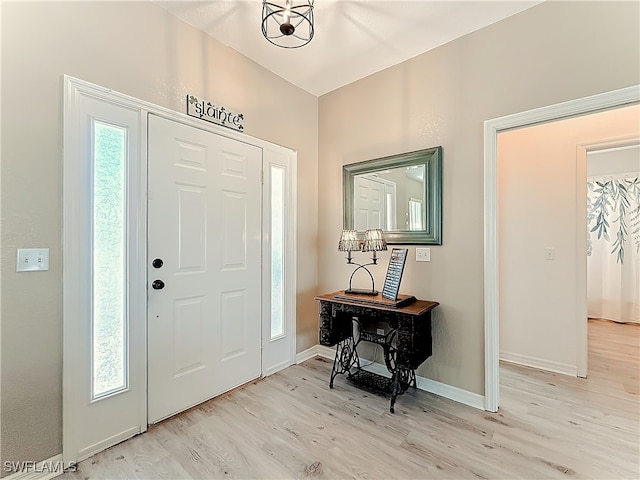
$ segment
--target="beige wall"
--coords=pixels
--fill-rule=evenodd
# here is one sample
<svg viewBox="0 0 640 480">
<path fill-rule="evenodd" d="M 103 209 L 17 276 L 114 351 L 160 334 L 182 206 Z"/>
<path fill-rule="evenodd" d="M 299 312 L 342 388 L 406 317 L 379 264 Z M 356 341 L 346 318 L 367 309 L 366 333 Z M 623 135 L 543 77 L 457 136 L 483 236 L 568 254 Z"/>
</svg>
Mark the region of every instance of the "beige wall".
<svg viewBox="0 0 640 480">
<path fill-rule="evenodd" d="M 483 243 L 483 122 L 489 119 L 640 83 L 639 6 L 637 2 L 558 2 L 550 1 L 321 97 L 319 123 L 319 217 L 320 245 L 319 282 L 322 291 L 342 289 L 351 271 L 335 247 L 342 225 L 341 166 L 346 164 L 439 145 L 443 145 L 443 246 L 431 246 L 431 262 L 417 264 L 412 246 L 400 291 L 442 303 L 434 312 L 433 332 L 434 354 L 418 371 L 420 375 L 479 394 L 484 394 Z M 375 270 L 378 283 L 382 281 L 388 260 L 388 254 Z"/>
<path fill-rule="evenodd" d="M 578 228 L 584 226 L 577 220 L 586 218 L 586 158 L 577 147 L 640 136 L 640 106 L 628 107 L 502 133 L 498 135 L 499 261 L 500 295 L 500 358 L 532 366 L 576 375 L 578 363 L 578 321 L 587 322 L 583 315 L 586 299 L 585 283 L 580 284 L 576 275 L 580 263 L 585 266 L 587 258 L 575 252 L 586 252 L 586 230 L 579 238 Z M 545 260 L 546 247 L 555 248 L 555 260 Z M 584 199 L 578 206 L 578 198 Z"/>
<path fill-rule="evenodd" d="M 165 107 L 184 112 L 187 92 L 217 101 L 245 113 L 245 133 L 298 150 L 298 240 L 300 247 L 297 269 L 298 351 L 317 344 L 317 309 L 312 297 L 317 291 L 317 99 L 177 19 L 152 3 L 96 2 L 3 2 L 1 15 L 2 103 L 2 295 L 1 299 L 2 337 L 2 385 L 1 448 L 2 460 L 43 460 L 61 452 L 62 325 L 61 218 L 62 191 L 61 116 L 62 74 L 68 74 Z M 50 270 L 46 272 L 15 274 L 16 247 L 50 247 Z M 282 97 L 296 107 L 295 114 L 280 111 Z"/>
</svg>

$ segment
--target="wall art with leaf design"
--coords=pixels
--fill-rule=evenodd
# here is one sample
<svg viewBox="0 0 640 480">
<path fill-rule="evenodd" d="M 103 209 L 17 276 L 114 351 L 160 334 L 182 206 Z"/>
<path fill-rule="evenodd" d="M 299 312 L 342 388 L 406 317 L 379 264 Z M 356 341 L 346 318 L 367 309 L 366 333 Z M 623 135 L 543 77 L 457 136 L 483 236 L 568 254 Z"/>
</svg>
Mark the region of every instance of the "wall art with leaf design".
<svg viewBox="0 0 640 480">
<path fill-rule="evenodd" d="M 587 212 L 588 234 L 587 255 L 592 255 L 592 246 L 594 241 L 603 241 L 609 244 L 610 253 L 615 255 L 618 263 L 624 263 L 625 249 L 633 248 L 640 253 L 640 184 L 639 177 L 636 173 L 617 177 L 601 177 L 589 178 L 587 182 Z"/>
</svg>

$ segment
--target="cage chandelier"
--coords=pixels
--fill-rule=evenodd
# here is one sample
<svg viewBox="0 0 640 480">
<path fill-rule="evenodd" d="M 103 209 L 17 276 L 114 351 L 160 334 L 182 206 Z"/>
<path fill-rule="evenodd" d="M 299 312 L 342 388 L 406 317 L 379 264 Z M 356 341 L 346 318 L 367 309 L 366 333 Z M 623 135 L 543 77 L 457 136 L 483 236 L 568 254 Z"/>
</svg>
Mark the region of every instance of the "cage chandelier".
<svg viewBox="0 0 640 480">
<path fill-rule="evenodd" d="M 314 0 L 284 0 L 284 5 L 280 2 L 276 3 L 263 0 L 262 15 L 262 32 L 265 38 L 274 45 L 284 48 L 296 48 L 301 47 L 309 43 L 312 39 L 314 35 L 314 27 L 313 6 Z"/>
</svg>

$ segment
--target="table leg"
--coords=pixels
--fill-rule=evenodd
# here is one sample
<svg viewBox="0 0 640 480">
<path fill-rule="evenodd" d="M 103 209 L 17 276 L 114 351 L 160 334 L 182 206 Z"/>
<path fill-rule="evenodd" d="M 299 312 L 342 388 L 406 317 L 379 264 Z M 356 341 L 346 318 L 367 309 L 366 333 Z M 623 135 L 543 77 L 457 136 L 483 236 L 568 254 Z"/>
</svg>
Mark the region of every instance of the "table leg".
<svg viewBox="0 0 640 480">
<path fill-rule="evenodd" d="M 336 345 L 336 353 L 334 359 L 329 386 L 333 388 L 334 379 L 337 374 L 343 374 L 349 372 L 354 363 L 359 365 L 359 360 L 355 346 L 355 339 L 351 336 L 343 340 Z"/>
<path fill-rule="evenodd" d="M 393 375 L 392 382 L 392 388 L 390 406 L 390 413 L 395 413 L 395 409 L 394 408 L 395 402 L 398 395 L 399 387 L 399 375 L 397 370 Z"/>
<path fill-rule="evenodd" d="M 394 408 L 397 397 L 405 392 L 408 388 L 410 386 L 416 387 L 416 383 L 415 370 L 407 369 L 399 366 L 393 374 L 392 379 L 392 388 L 390 406 L 390 413 L 396 413 Z"/>
</svg>

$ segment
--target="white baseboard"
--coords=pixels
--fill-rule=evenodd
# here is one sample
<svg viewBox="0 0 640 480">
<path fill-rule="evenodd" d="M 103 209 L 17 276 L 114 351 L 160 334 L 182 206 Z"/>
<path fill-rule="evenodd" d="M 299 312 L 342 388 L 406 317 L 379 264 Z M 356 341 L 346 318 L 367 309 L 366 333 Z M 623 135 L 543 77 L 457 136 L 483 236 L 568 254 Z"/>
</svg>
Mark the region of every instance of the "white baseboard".
<svg viewBox="0 0 640 480">
<path fill-rule="evenodd" d="M 474 393 L 446 384 L 430 379 L 416 375 L 416 385 L 418 389 L 464 404 L 481 410 L 485 410 L 485 403 L 484 396 Z M 364 368 L 364 369 L 380 375 L 389 377 L 390 375 L 385 365 L 377 363 L 372 363 Z M 370 360 L 361 358 L 361 362 L 370 362 Z"/>
<path fill-rule="evenodd" d="M 485 400 L 484 396 L 433 380 L 416 375 L 416 384 L 418 389 L 482 410 L 485 410 Z M 316 345 L 296 355 L 296 363 L 301 363 L 316 356 L 319 356 L 331 360 L 335 358 L 335 349 L 326 346 Z M 388 377 L 390 374 L 384 365 L 376 363 L 372 363 L 363 369 Z M 360 360 L 365 363 L 370 361 L 361 357 Z"/>
<path fill-rule="evenodd" d="M 65 467 L 75 468 L 75 464 L 69 465 L 64 465 L 62 454 L 59 454 L 41 462 L 21 461 L 12 462 L 10 461 L 3 461 L 2 469 L 9 469 L 14 472 L 10 475 L 3 478 L 3 480 L 46 480 L 51 479 L 60 475 L 64 472 Z"/>
<path fill-rule="evenodd" d="M 326 346 L 319 345 L 317 346 L 318 352 L 318 356 L 322 357 L 329 360 L 333 361 L 335 357 L 335 352 L 336 354 L 335 348 L 328 347 Z"/>
<path fill-rule="evenodd" d="M 500 361 L 511 363 L 566 375 L 577 377 L 577 365 L 566 364 L 545 359 L 510 352 L 500 351 Z"/>
<path fill-rule="evenodd" d="M 417 388 L 463 404 L 480 410 L 485 410 L 485 397 L 481 395 L 453 386 L 420 376 L 416 376 Z"/>
<path fill-rule="evenodd" d="M 332 360 L 334 359 L 335 353 L 335 349 L 333 348 L 320 345 L 316 345 L 301 352 L 296 355 L 296 364 L 299 364 L 314 357 L 318 356 Z"/>
</svg>

